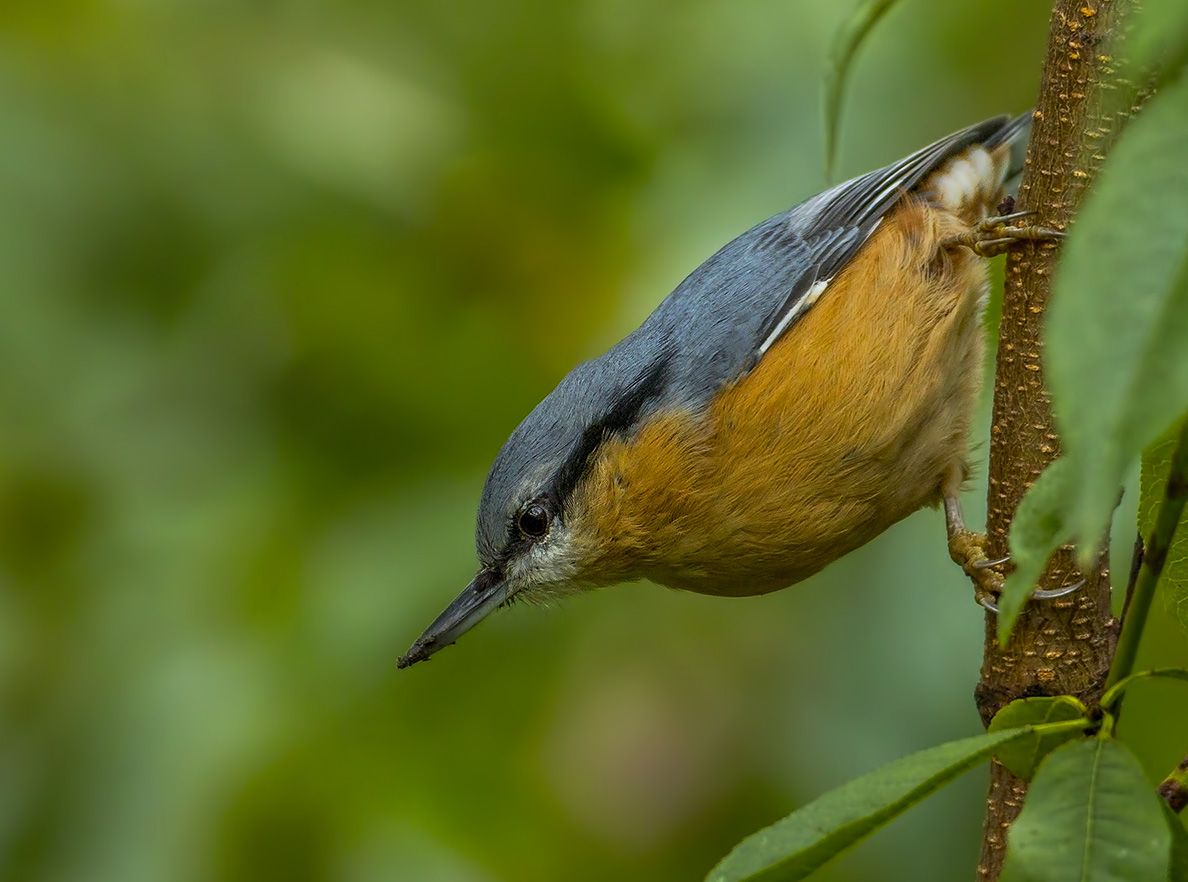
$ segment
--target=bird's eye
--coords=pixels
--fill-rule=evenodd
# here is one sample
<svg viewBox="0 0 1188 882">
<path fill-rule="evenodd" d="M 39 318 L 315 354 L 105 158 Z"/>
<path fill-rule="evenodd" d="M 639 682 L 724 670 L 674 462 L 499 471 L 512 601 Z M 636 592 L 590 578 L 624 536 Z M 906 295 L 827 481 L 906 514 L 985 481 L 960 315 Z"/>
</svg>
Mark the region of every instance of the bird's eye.
<svg viewBox="0 0 1188 882">
<path fill-rule="evenodd" d="M 521 511 L 517 521 L 519 528 L 524 535 L 532 539 L 541 539 L 549 530 L 549 512 L 539 501 L 530 504 Z"/>
</svg>

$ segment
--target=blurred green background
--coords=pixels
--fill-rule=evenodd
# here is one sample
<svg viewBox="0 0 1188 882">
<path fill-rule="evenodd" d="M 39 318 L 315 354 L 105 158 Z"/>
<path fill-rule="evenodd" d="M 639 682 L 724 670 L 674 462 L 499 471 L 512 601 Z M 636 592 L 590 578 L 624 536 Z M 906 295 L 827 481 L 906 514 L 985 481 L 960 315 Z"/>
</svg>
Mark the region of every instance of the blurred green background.
<svg viewBox="0 0 1188 882">
<path fill-rule="evenodd" d="M 824 53 L 849 4 L 816 2 L 450 0 L 67 0 L 0 6 L 0 879 L 57 882 L 296 880 L 467 882 L 696 880 L 740 838 L 844 780 L 909 751 L 979 730 L 972 699 L 983 627 L 968 584 L 946 559 L 940 514 L 922 512 L 798 589 L 742 602 L 684 595 L 645 585 L 601 592 L 556 607 L 507 610 L 430 663 L 397 674 L 394 660 L 473 574 L 472 517 L 487 465 L 510 430 L 568 369 L 627 333 L 696 264 L 736 233 L 822 188 L 818 99 Z M 843 124 L 842 172 L 859 173 L 990 114 L 1022 111 L 1034 100 L 1048 11 L 1030 0 L 943 4 L 914 0 L 893 11 L 859 58 Z M 974 773 L 829 869 L 823 879 L 967 879 L 976 858 L 984 777 Z M 1137 746 L 1154 777 L 1181 757 L 1188 711 L 1173 683 L 1137 690 L 1126 723 L 1161 720 Z M 1161 618 L 1145 659 L 1184 663 L 1182 645 Z M 984 466 L 970 491 L 971 518 L 979 520 Z"/>
</svg>

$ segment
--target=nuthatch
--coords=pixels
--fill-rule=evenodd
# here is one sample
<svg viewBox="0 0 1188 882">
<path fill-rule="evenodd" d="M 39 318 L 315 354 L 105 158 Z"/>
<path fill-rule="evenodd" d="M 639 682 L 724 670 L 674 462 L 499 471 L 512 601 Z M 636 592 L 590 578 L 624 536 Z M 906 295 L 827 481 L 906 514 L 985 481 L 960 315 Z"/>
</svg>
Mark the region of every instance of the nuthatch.
<svg viewBox="0 0 1188 882">
<path fill-rule="evenodd" d="M 522 421 L 499 452 L 485 483 L 477 516 L 478 574 L 398 662 L 404 668 L 450 644 L 495 609 L 515 599 L 537 600 L 638 578 L 707 595 L 762 595 L 803 580 L 922 507 L 944 503 L 951 555 L 988 591 L 995 586 L 978 536 L 964 529 L 958 494 L 967 473 L 967 435 L 982 375 L 984 306 L 989 288 L 986 256 L 1019 239 L 1053 235 L 1039 228 L 1008 225 L 1022 215 L 992 217 L 1006 181 L 1018 171 L 1031 113 L 1015 118 L 997 117 L 954 133 L 884 168 L 845 182 L 759 224 L 729 243 L 689 275 L 636 330 L 602 356 L 578 366 Z"/>
</svg>

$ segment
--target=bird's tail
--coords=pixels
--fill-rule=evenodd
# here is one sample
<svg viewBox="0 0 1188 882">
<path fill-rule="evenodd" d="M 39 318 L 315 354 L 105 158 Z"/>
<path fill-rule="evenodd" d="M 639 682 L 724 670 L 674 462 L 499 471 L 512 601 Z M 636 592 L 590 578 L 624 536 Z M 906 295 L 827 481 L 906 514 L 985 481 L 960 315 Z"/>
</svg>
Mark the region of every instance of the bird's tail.
<svg viewBox="0 0 1188 882">
<path fill-rule="evenodd" d="M 1009 161 L 1002 187 L 1005 192 L 1014 195 L 1017 191 L 1025 160 L 1034 110 L 1029 110 L 1010 121 L 983 144 L 989 151 L 1003 144 L 1009 144 Z"/>
<path fill-rule="evenodd" d="M 996 213 L 996 209 L 1005 194 L 1011 192 L 1022 170 L 1032 115 L 1028 112 L 1013 119 L 1002 118 L 1002 124 L 983 139 L 973 143 L 949 158 L 921 182 L 918 193 L 932 204 L 948 210 L 972 225 Z"/>
</svg>

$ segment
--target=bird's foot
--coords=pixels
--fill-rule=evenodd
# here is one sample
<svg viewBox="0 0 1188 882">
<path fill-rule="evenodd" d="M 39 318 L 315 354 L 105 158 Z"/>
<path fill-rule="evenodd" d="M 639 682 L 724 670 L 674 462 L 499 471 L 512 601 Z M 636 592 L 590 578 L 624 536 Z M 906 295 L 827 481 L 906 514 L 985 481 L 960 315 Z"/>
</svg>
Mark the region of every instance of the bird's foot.
<svg viewBox="0 0 1188 882">
<path fill-rule="evenodd" d="M 1009 556 L 993 559 L 988 558 L 985 551 L 987 536 L 983 533 L 963 530 L 951 537 L 949 541 L 950 556 L 969 576 L 975 585 L 975 601 L 991 612 L 998 613 L 998 602 L 1005 580 L 1005 574 L 1002 568 L 1011 562 Z M 1084 586 L 1087 580 L 1083 578 L 1075 582 L 1055 589 L 1036 590 L 1031 595 L 1031 600 L 1051 600 L 1069 595 Z"/>
<path fill-rule="evenodd" d="M 1065 236 L 1064 232 L 1036 225 L 1017 225 L 1015 222 L 1034 215 L 1035 211 L 1020 211 L 994 217 L 985 218 L 965 233 L 945 239 L 941 246 L 966 246 L 980 256 L 989 258 L 1005 252 L 1020 241 L 1047 241 L 1062 240 Z"/>
<path fill-rule="evenodd" d="M 1000 568 L 1009 562 L 1009 557 L 993 560 L 988 557 L 985 550 L 987 534 L 963 529 L 949 535 L 948 546 L 951 559 L 958 564 L 974 583 L 974 593 L 976 602 L 988 609 L 997 611 L 997 600 L 1001 593 L 1005 579 L 1005 572 Z"/>
</svg>

